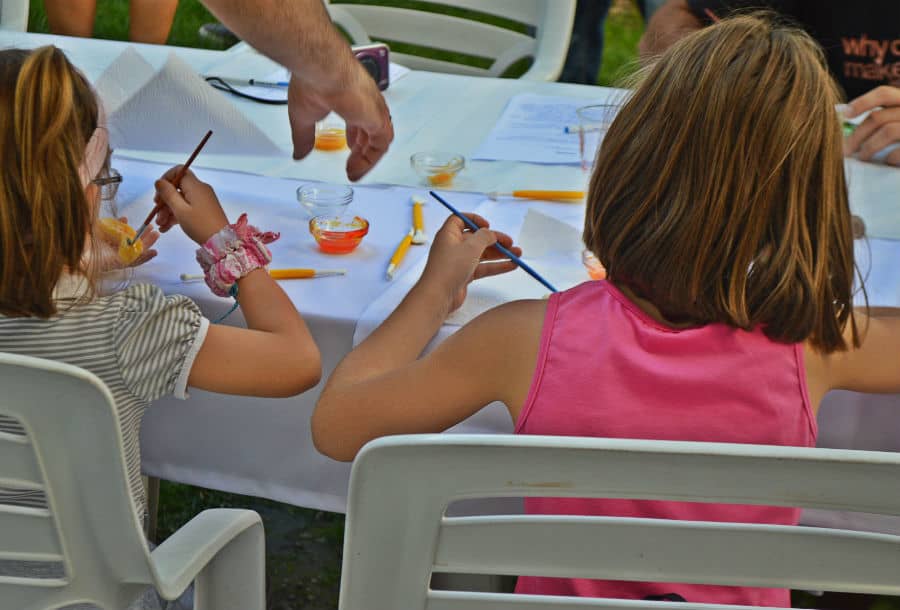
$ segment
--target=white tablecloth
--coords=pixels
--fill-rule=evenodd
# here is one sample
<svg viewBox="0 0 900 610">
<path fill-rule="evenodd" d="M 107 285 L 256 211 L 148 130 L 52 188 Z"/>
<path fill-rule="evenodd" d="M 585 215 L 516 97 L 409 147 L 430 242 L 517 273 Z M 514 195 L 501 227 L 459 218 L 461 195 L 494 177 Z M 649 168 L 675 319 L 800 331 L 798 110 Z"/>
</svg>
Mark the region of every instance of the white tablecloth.
<svg viewBox="0 0 900 610">
<path fill-rule="evenodd" d="M 161 400 L 147 413 L 142 432 L 143 462 L 147 474 L 192 484 L 334 511 L 344 511 L 349 466 L 321 457 L 312 446 L 308 422 L 318 388 L 297 398 L 282 400 L 245 399 L 193 391 L 190 401 Z M 597 100 L 612 94 L 613 90 L 575 85 L 491 79 L 412 72 L 387 91 L 397 137 L 387 157 L 362 183 L 416 186 L 417 180 L 408 165 L 409 155 L 420 150 L 449 149 L 470 157 L 513 95 L 527 92 Z M 285 287 L 305 317 L 322 351 L 325 376 L 350 348 L 358 316 L 387 288 L 381 277 L 394 242 L 409 221 L 404 208 L 410 189 L 362 190 L 356 198 L 373 225 L 373 232 L 353 259 L 329 257 L 327 267 L 354 265 L 349 277 L 287 283 Z M 274 251 L 278 262 L 325 266 L 324 258 L 315 252 L 292 195 L 297 182 L 285 180 L 282 188 L 260 190 L 258 178 L 202 172 L 201 176 L 216 186 L 230 212 L 250 210 L 255 224 L 282 230 L 284 236 Z M 900 396 L 870 396 L 837 392 L 827 396 L 819 416 L 821 446 L 900 451 Z M 506 162 L 472 162 L 454 188 L 476 192 L 522 188 L 581 188 L 588 178 L 579 168 Z M 135 276 L 160 283 L 168 291 L 185 293 L 197 300 L 206 314 L 213 317 L 226 310 L 227 302 L 212 296 L 200 285 L 186 285 L 176 281 L 179 273 L 193 269 L 189 243 L 172 233 L 160 243 L 161 256 Z M 51 43 L 63 47 L 90 78 L 96 78 L 126 46 L 122 43 L 0 31 L 0 46 L 30 47 Z M 900 305 L 899 250 L 897 242 L 872 240 L 873 264 L 869 279 L 874 304 Z M 346 182 L 341 155 L 316 152 L 300 163 L 274 161 L 257 170 L 297 179 Z M 148 182 L 157 168 L 117 161 L 127 178 L 122 188 L 123 211 L 136 218 L 148 207 Z M 286 109 L 235 100 L 235 104 L 262 127 L 275 142 L 290 149 Z M 512 426 L 504 409 L 488 408 L 460 426 L 467 431 L 510 432 Z M 199 72 L 227 62 L 229 53 L 189 49 L 174 50 Z M 139 52 L 152 64 L 159 67 L 173 48 L 135 45 Z M 454 199 L 463 207 L 474 207 L 482 198 L 457 194 Z M 439 210 L 429 210 L 429 229 L 434 231 Z M 811 521 L 823 523 L 843 516 L 813 516 Z M 424 251 L 415 251 L 406 268 L 411 268 Z M 228 323 L 243 323 L 238 312 Z M 216 159 L 219 165 L 228 169 L 227 160 Z M 196 166 L 206 163 L 201 154 Z"/>
</svg>

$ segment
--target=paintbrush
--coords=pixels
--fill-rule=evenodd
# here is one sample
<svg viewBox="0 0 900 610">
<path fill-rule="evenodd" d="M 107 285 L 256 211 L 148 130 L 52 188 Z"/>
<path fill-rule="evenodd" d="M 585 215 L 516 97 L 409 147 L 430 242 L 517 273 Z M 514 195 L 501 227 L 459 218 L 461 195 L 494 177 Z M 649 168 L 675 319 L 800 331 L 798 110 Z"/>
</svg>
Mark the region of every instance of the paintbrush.
<svg viewBox="0 0 900 610">
<path fill-rule="evenodd" d="M 186 172 L 201 150 L 213 132 L 210 129 L 203 138 L 185 163 L 177 173 L 172 183 L 177 189 Z M 136 232 L 135 236 L 129 240 L 128 244 L 131 245 L 141 238 L 142 234 L 146 231 L 155 216 L 163 207 L 163 203 L 157 203 L 151 212 Z"/>
</svg>

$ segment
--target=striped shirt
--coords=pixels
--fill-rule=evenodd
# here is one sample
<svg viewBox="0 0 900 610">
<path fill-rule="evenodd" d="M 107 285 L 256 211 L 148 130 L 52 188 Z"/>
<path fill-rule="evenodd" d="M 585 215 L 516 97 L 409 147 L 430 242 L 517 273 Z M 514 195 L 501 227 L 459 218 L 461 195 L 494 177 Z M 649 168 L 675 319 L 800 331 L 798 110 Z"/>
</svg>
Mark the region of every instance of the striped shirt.
<svg viewBox="0 0 900 610">
<path fill-rule="evenodd" d="M 57 314 L 50 318 L 0 316 L 0 351 L 43 358 L 68 363 L 90 371 L 104 382 L 113 396 L 120 421 L 129 486 L 138 516 L 143 521 L 146 503 L 141 477 L 139 435 L 142 416 L 151 401 L 169 394 L 185 399 L 187 380 L 195 357 L 204 339 L 209 323 L 194 302 L 183 296 L 165 296 L 159 288 L 144 284 L 137 284 L 115 293 L 85 302 L 79 301 L 76 289 L 64 296 L 58 294 Z M 39 507 L 46 507 L 46 500 L 41 492 L 0 487 L 0 503 Z M 0 432 L 25 434 L 20 422 L 0 414 Z"/>
</svg>

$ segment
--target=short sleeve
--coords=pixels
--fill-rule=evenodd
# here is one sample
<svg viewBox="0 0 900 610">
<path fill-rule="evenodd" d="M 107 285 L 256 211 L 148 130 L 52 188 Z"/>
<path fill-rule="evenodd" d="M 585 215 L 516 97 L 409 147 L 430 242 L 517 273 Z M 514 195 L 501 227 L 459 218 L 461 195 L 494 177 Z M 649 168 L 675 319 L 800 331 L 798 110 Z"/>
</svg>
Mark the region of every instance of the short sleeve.
<svg viewBox="0 0 900 610">
<path fill-rule="evenodd" d="M 708 23 L 710 21 L 707 10 L 720 18 L 724 18 L 734 11 L 745 11 L 755 9 L 770 10 L 789 15 L 793 14 L 795 2 L 794 0 L 687 0 L 688 5 L 693 13 L 699 18 Z"/>
<path fill-rule="evenodd" d="M 140 399 L 150 401 L 171 394 L 181 399 L 186 398 L 187 379 L 196 356 L 205 338 L 209 323 L 194 302 L 183 296 L 167 296 L 157 287 L 142 284 L 129 287 L 119 295 L 122 300 L 113 335 L 114 344 L 123 380 L 130 392 Z"/>
</svg>

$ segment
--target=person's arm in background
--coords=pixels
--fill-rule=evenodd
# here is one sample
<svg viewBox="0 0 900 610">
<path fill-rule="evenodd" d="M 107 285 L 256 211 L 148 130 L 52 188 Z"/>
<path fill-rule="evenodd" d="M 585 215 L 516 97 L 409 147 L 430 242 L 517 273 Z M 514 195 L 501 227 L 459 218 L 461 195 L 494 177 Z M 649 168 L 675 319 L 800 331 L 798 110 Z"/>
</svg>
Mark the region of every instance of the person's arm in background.
<svg viewBox="0 0 900 610">
<path fill-rule="evenodd" d="M 332 24 L 322 0 L 201 0 L 223 24 L 256 49 L 289 69 L 292 75 L 289 91 L 289 114 L 293 137 L 295 160 L 305 157 L 314 147 L 314 123 L 333 110 L 345 119 L 351 153 L 347 163 L 347 175 L 352 180 L 357 180 L 370 170 L 384 154 L 393 138 L 393 130 L 387 106 L 374 81 L 353 55 L 348 44 Z"/>
<path fill-rule="evenodd" d="M 703 27 L 705 22 L 695 14 L 686 0 L 669 0 L 656 11 L 648 23 L 646 30 L 639 43 L 639 53 L 642 58 L 652 57 L 661 53 L 681 38 Z"/>
<path fill-rule="evenodd" d="M 853 118 L 867 111 L 872 111 L 845 141 L 844 151 L 846 155 L 857 154 L 858 158 L 865 161 L 870 160 L 880 152 L 891 146 L 896 146 L 885 158 L 885 162 L 900 167 L 900 87 L 883 85 L 849 102 L 842 114 L 846 118 Z"/>
</svg>

